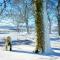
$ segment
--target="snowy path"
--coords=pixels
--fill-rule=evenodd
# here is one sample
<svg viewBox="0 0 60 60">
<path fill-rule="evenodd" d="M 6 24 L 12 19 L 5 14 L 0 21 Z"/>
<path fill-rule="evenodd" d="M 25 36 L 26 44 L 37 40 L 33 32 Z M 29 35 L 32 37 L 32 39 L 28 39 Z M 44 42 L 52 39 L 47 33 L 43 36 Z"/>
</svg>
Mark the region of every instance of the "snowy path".
<svg viewBox="0 0 60 60">
<path fill-rule="evenodd" d="M 21 45 L 17 45 L 19 46 L 13 46 L 13 51 L 9 52 L 11 51 L 3 51 L 3 50 L 0 46 L 0 60 L 60 60 L 60 57 L 59 56 L 49 55 L 51 56 L 45 55 L 41 55 L 32 53 L 32 50 L 34 50 L 34 47 L 30 46 L 25 45 L 27 46 Z"/>
<path fill-rule="evenodd" d="M 60 60 L 60 40 L 56 40 L 56 41 L 51 40 L 51 46 L 52 50 L 56 53 L 50 54 L 52 55 L 48 54 L 47 55 L 43 54 L 43 55 L 33 53 L 34 49 L 35 49 L 34 44 L 35 40 L 34 42 L 34 34 L 28 35 L 25 33 L 21 35 L 18 37 L 19 40 L 20 38 L 20 41 L 17 41 L 13 43 L 13 47 L 11 48 L 13 48 L 11 52 L 9 51 L 5 51 L 3 46 L 0 46 L 0 60 Z M 5 34 L 0 34 L 0 40 L 3 41 L 1 39 L 5 36 L 9 36 L 7 35 L 11 36 L 13 41 L 14 41 L 18 38 L 17 37 L 17 33 L 14 32 L 9 34 L 3 35 Z M 21 34 L 21 33 L 20 32 L 20 34 Z"/>
<path fill-rule="evenodd" d="M 9 52 L 11 51 L 4 51 L 2 47 L 0 47 L 0 60 L 60 60 L 60 57 L 59 56 L 49 55 L 41 55 L 32 53 L 32 50 L 34 50 L 34 47 L 30 46 L 25 45 L 27 46 L 21 45 L 17 45 L 19 46 L 13 46 L 13 51 Z"/>
<path fill-rule="evenodd" d="M 33 54 L 21 53 L 8 52 L 4 51 L 0 51 L 0 60 L 50 60 L 51 58 L 47 56 L 37 55 Z M 53 59 L 57 59 L 57 57 L 53 57 Z M 59 58 L 58 57 L 58 59 L 59 59 Z"/>
</svg>

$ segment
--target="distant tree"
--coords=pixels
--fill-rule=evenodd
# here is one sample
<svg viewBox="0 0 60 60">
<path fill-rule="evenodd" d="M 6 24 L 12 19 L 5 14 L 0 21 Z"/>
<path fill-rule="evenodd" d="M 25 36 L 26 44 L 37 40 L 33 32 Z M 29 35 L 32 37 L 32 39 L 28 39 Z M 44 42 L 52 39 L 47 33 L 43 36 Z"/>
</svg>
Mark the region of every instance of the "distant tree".
<svg viewBox="0 0 60 60">
<path fill-rule="evenodd" d="M 51 33 L 51 31 L 52 19 L 50 18 L 50 14 L 51 12 L 49 11 L 52 11 L 51 3 L 50 0 L 46 0 L 47 2 L 46 7 L 47 13 L 49 24 L 49 33 Z"/>
<path fill-rule="evenodd" d="M 6 8 L 7 4 L 6 5 L 7 0 L 3 0 L 3 1 L 4 2 L 0 3 L 0 7 L 2 7 L 0 10 L 0 16 Z"/>
<path fill-rule="evenodd" d="M 26 25 L 27 33 L 29 33 L 29 29 L 28 20 L 28 6 L 27 2 L 28 1 L 24 2 L 25 9 L 24 10 L 25 13 L 24 14 Z"/>
<path fill-rule="evenodd" d="M 31 1 L 29 4 L 28 0 L 14 0 L 14 4 L 18 6 L 19 3 L 22 3 L 22 10 L 19 6 L 18 10 L 20 8 L 22 11 L 23 17 L 26 24 L 26 29 L 28 34 L 29 32 L 29 27 L 28 23 L 29 21 L 28 20 L 30 16 L 29 15 L 29 14 L 32 9 L 31 7 L 32 7 L 30 3 L 33 1 L 29 0 Z M 21 16 L 21 15 L 20 14 L 20 16 Z"/>
<path fill-rule="evenodd" d="M 58 31 L 60 36 L 60 0 L 58 0 L 58 4 L 57 8 L 58 12 L 58 17 L 57 15 L 58 19 Z"/>
<path fill-rule="evenodd" d="M 49 33 L 51 33 L 51 24 L 52 26 L 51 21 L 48 11 L 47 12 L 47 14 L 49 22 Z M 47 10 L 47 6 L 46 9 Z"/>
</svg>

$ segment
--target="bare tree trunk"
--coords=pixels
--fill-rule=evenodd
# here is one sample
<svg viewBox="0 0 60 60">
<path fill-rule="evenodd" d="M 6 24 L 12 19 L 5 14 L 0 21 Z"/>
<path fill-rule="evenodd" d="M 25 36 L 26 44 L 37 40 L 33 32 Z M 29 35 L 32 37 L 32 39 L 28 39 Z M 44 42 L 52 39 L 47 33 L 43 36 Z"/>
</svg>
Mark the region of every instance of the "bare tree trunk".
<svg viewBox="0 0 60 60">
<path fill-rule="evenodd" d="M 29 30 L 28 19 L 26 21 L 26 26 L 27 32 L 29 35 Z"/>
<path fill-rule="evenodd" d="M 50 53 L 48 54 L 52 53 L 51 47 L 50 44 L 49 31 L 49 22 L 47 14 L 47 9 L 46 11 L 47 6 L 46 8 L 47 4 L 47 1 L 49 0 L 43 0 L 43 17 L 44 29 L 44 43 L 45 41 L 44 49 L 44 53 L 47 53 L 45 54 Z"/>
<path fill-rule="evenodd" d="M 46 6 L 46 0 L 41 1 L 43 0 L 36 0 L 35 3 L 36 9 L 35 7 L 36 13 L 36 18 L 35 22 L 36 26 L 36 46 L 35 53 L 39 53 L 37 52 L 42 51 L 43 54 L 43 52 L 46 53 L 51 53 L 52 52 L 50 46 L 49 33 L 49 27 L 47 15 Z M 43 7 L 43 11 L 42 9 Z"/>
<path fill-rule="evenodd" d="M 60 0 L 58 0 L 58 4 L 57 8 L 58 12 L 58 30 L 60 36 Z"/>
<path fill-rule="evenodd" d="M 17 32 L 21 32 L 19 30 L 19 24 L 17 24 Z"/>
<path fill-rule="evenodd" d="M 50 18 L 48 14 L 48 12 L 47 12 L 49 23 L 49 32 L 51 35 L 51 22 Z"/>
<path fill-rule="evenodd" d="M 27 2 L 26 0 L 25 7 L 25 14 L 26 26 L 27 32 L 29 35 L 29 30 L 28 19 L 28 13 L 27 6 Z"/>
<path fill-rule="evenodd" d="M 16 28 L 17 34 L 17 40 L 19 40 L 19 35 L 20 31 L 19 24 L 17 24 L 17 30 Z"/>
<path fill-rule="evenodd" d="M 36 0 L 35 2 L 36 10 L 36 17 L 35 21 L 36 27 L 36 48 L 35 53 L 38 53 L 40 51 L 44 52 L 44 36 L 43 29 L 44 31 L 43 26 L 43 21 L 42 17 L 43 19 L 42 14 L 42 2 L 44 1 L 40 0 Z"/>
</svg>

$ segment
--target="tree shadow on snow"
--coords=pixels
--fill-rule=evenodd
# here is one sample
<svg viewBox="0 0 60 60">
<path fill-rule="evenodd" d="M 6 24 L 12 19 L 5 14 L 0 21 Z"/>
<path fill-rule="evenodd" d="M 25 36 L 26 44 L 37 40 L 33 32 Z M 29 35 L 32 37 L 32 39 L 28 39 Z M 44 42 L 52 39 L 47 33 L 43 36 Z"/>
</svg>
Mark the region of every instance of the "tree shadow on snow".
<svg viewBox="0 0 60 60">
<path fill-rule="evenodd" d="M 12 42 L 12 46 L 15 45 L 30 45 L 34 43 L 32 40 L 15 40 L 13 41 Z M 4 41 L 2 41 L 1 43 L 0 41 L 0 46 L 3 46 L 4 45 Z"/>
<path fill-rule="evenodd" d="M 60 38 L 50 38 L 51 41 L 60 41 Z"/>
<path fill-rule="evenodd" d="M 60 58 L 60 53 L 55 52 L 53 51 L 52 53 L 48 54 L 41 54 L 47 56 L 53 56 L 51 57 L 55 56 L 59 56 Z"/>
<path fill-rule="evenodd" d="M 29 40 L 15 40 L 17 41 L 12 41 L 12 45 L 30 45 L 35 42 L 32 42 L 34 41 Z"/>
<path fill-rule="evenodd" d="M 4 44 L 4 42 L 0 42 L 0 46 L 1 48 Z"/>
<path fill-rule="evenodd" d="M 36 53 L 28 51 L 23 51 L 19 50 L 21 51 L 17 50 L 12 50 L 12 52 L 23 53 L 34 54 Z"/>
<path fill-rule="evenodd" d="M 60 50 L 60 48 L 51 48 L 54 50 Z"/>
<path fill-rule="evenodd" d="M 59 53 L 52 51 L 53 52 L 48 54 L 46 53 L 34 53 L 33 51 L 29 52 L 31 51 L 23 51 L 19 50 L 21 51 L 17 50 L 12 50 L 12 52 L 23 53 L 31 54 L 38 55 L 47 56 L 51 56 L 51 57 L 55 56 L 59 56 L 60 58 L 60 53 Z"/>
<path fill-rule="evenodd" d="M 50 56 L 60 56 L 60 52 L 55 52 L 58 51 L 60 51 L 60 48 L 51 48 L 52 50 L 53 51 L 49 54 L 44 54 L 43 52 L 43 55 Z M 54 51 L 55 49 L 56 51 Z"/>
</svg>

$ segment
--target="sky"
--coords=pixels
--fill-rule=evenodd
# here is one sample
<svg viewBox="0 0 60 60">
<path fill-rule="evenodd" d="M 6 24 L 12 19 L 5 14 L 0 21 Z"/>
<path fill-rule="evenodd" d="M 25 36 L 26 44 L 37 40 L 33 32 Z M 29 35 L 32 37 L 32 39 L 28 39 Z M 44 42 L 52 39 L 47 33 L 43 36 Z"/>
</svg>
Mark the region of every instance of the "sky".
<svg viewBox="0 0 60 60">
<path fill-rule="evenodd" d="M 52 26 L 58 25 L 57 16 L 57 8 L 56 8 L 58 4 L 58 0 L 47 0 L 49 1 L 48 4 L 47 9 L 49 16 L 49 17 L 51 21 Z"/>
<path fill-rule="evenodd" d="M 12 22 L 9 20 L 13 20 L 11 18 L 7 18 L 8 14 L 7 16 L 8 12 L 8 10 L 9 12 L 12 8 L 13 12 L 17 13 L 19 11 L 15 9 L 17 9 L 17 7 L 13 7 L 13 4 L 7 3 L 7 5 L 6 12 L 5 10 L 2 16 L 0 16 L 0 20 L 6 21 L 4 22 L 0 21 L 0 25 L 3 24 L 4 25 L 8 23 L 8 24 Z M 57 1 L 59 0 L 48 0 L 48 7 L 47 7 L 50 19 L 53 21 L 57 20 L 56 16 L 56 12 L 55 9 L 57 5 Z M 30 19 L 29 22 L 30 25 L 34 25 L 34 19 Z M 2 1 L 4 0 L 0 0 L 0 3 L 4 2 Z M 28 3 L 29 3 L 30 0 L 28 0 Z M 1 9 L 3 6 L 0 6 Z M 20 3 L 20 7 L 22 6 Z M 22 9 L 23 8 L 21 8 L 21 9 Z M 4 16 L 5 16 L 5 17 L 4 18 Z M 15 15 L 15 17 L 16 17 L 16 16 Z M 26 0 L 26 1 L 27 1 L 27 0 Z"/>
</svg>

